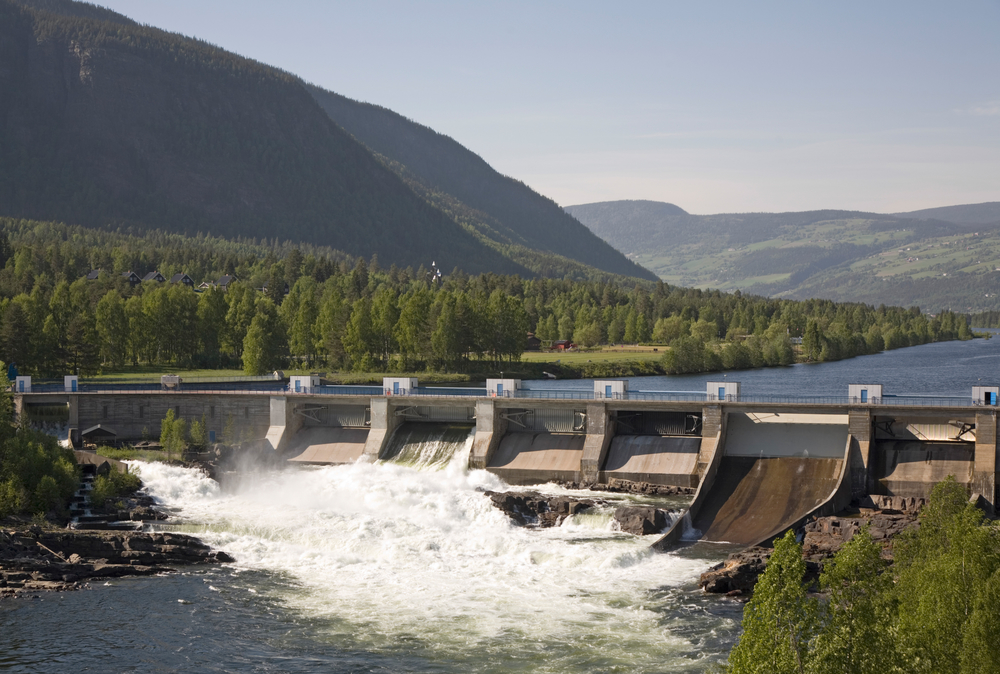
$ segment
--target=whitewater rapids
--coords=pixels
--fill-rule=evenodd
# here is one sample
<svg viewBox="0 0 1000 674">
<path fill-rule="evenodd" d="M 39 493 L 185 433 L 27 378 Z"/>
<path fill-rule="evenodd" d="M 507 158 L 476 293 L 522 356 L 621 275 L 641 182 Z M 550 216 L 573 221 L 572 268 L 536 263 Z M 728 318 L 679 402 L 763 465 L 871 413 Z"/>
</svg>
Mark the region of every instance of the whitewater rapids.
<svg viewBox="0 0 1000 674">
<path fill-rule="evenodd" d="M 560 528 L 538 530 L 516 527 L 482 492 L 510 488 L 489 472 L 466 470 L 471 435 L 442 470 L 420 470 L 397 463 L 360 464 L 258 474 L 230 492 L 196 470 L 155 463 L 136 462 L 150 495 L 177 513 L 172 522 L 235 557 L 234 573 L 261 572 L 283 581 L 247 590 L 275 594 L 274 599 L 323 638 L 348 649 L 384 653 L 417 652 L 442 666 L 441 671 L 621 672 L 702 671 L 720 654 L 705 642 L 731 643 L 736 627 L 731 615 L 713 615 L 691 585 L 714 560 L 651 553 L 648 540 L 614 531 L 610 515 L 569 518 Z"/>
</svg>

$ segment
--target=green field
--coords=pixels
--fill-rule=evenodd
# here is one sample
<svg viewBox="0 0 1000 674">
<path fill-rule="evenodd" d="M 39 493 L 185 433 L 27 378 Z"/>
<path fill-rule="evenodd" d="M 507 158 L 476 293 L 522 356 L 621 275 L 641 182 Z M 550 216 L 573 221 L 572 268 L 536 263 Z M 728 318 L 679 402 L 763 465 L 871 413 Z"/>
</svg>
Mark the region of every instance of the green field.
<svg viewBox="0 0 1000 674">
<path fill-rule="evenodd" d="M 522 356 L 522 361 L 528 363 L 557 363 L 569 365 L 581 364 L 591 362 L 618 362 L 640 360 L 659 360 L 669 348 L 665 346 L 656 347 L 643 347 L 607 348 L 591 351 L 577 351 L 565 352 L 553 351 L 525 352 Z"/>
</svg>

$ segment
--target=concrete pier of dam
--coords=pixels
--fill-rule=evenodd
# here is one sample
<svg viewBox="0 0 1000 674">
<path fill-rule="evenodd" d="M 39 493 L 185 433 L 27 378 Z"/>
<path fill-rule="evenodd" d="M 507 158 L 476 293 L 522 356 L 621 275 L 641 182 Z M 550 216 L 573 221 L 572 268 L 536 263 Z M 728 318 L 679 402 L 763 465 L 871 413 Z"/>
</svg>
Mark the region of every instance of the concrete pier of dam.
<svg viewBox="0 0 1000 674">
<path fill-rule="evenodd" d="M 290 384 L 283 390 L 185 390 L 183 386 L 156 390 L 44 390 L 40 387 L 14 393 L 18 414 L 50 418 L 55 407 L 63 410 L 75 441 L 97 426 L 122 443 L 159 435 L 159 422 L 171 409 L 178 418 L 204 420 L 211 441 L 262 441 L 293 464 L 330 465 L 385 459 L 395 433 L 425 423 L 468 428 L 473 440 L 468 466 L 493 472 L 512 485 L 536 484 L 554 481 L 599 485 L 621 480 L 698 489 L 687 514 L 656 545 L 665 550 L 685 537 L 748 544 L 765 542 L 811 517 L 837 512 L 868 495 L 927 496 L 936 484 L 951 474 L 992 511 L 997 502 L 998 463 L 996 389 L 987 387 L 967 399 L 939 400 L 884 396 L 875 385 L 839 399 L 763 399 L 742 396 L 736 383 L 709 383 L 705 394 L 628 391 L 623 382 L 595 382 L 593 391 L 523 392 L 513 380 L 490 381 L 486 389 L 418 389 L 415 380 L 387 380 L 382 387 L 326 387 Z"/>
</svg>

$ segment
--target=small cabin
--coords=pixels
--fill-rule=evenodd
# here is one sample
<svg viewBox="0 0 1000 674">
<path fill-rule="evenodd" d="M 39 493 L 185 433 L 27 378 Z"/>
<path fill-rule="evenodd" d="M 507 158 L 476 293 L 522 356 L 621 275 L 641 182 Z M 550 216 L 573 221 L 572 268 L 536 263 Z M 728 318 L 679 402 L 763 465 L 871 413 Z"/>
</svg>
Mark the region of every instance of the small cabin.
<svg viewBox="0 0 1000 674">
<path fill-rule="evenodd" d="M 706 400 L 710 402 L 738 402 L 740 395 L 740 382 L 725 381 L 723 382 L 706 382 Z"/>
<path fill-rule="evenodd" d="M 317 389 L 320 385 L 320 376 L 313 374 L 308 375 L 294 375 L 290 377 L 288 388 L 289 392 L 300 393 L 308 393 L 313 389 Z"/>
<path fill-rule="evenodd" d="M 536 337 L 534 333 L 528 332 L 526 337 L 525 348 L 526 351 L 539 351 L 541 347 L 541 340 Z"/>
<path fill-rule="evenodd" d="M 552 343 L 552 350 L 560 351 L 564 351 L 571 350 L 577 346 L 569 340 L 557 340 Z"/>
<path fill-rule="evenodd" d="M 625 380 L 594 380 L 594 395 L 596 399 L 626 399 L 628 391 L 628 382 Z"/>
<path fill-rule="evenodd" d="M 521 379 L 486 379 L 486 386 L 488 393 L 491 397 L 514 397 L 516 391 L 521 388 Z"/>
<path fill-rule="evenodd" d="M 882 385 L 875 384 L 871 385 L 859 385 L 851 384 L 849 388 L 848 398 L 851 403 L 872 404 L 878 404 L 883 396 Z"/>
<path fill-rule="evenodd" d="M 1000 387 L 978 386 L 972 387 L 972 397 L 974 405 L 998 406 L 998 396 L 1000 396 Z"/>
<path fill-rule="evenodd" d="M 154 270 L 146 274 L 142 279 L 143 282 L 154 281 L 160 283 L 162 283 L 166 281 L 165 277 L 159 272 Z"/>
<path fill-rule="evenodd" d="M 384 395 L 390 396 L 407 395 L 416 390 L 418 386 L 418 378 L 401 378 L 385 377 L 383 380 Z"/>
<path fill-rule="evenodd" d="M 184 273 L 177 273 L 172 276 L 169 281 L 170 284 L 175 284 L 180 283 L 192 289 L 195 285 L 193 280 L 188 274 Z"/>
<path fill-rule="evenodd" d="M 218 279 L 218 280 L 215 284 L 216 287 L 220 288 L 224 291 L 228 290 L 229 286 L 233 283 L 238 281 L 237 277 L 233 275 L 224 275 Z"/>
<path fill-rule="evenodd" d="M 88 281 L 98 280 L 101 270 L 97 269 L 93 269 L 88 272 L 85 278 Z"/>
<path fill-rule="evenodd" d="M 65 375 L 64 378 L 64 391 L 74 393 L 78 392 L 79 388 L 79 383 L 77 375 Z"/>
<path fill-rule="evenodd" d="M 134 287 L 139 284 L 140 284 L 142 279 L 135 272 L 131 271 L 122 272 L 121 276 L 129 282 L 130 286 Z"/>
</svg>

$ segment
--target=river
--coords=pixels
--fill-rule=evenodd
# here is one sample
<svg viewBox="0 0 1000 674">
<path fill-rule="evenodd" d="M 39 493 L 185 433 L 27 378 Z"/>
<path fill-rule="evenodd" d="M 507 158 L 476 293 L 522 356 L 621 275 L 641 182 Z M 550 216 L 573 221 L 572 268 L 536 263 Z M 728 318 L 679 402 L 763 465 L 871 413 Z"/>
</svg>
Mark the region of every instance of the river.
<svg viewBox="0 0 1000 674">
<path fill-rule="evenodd" d="M 729 598 L 703 595 L 695 584 L 700 573 L 725 556 L 728 549 L 703 543 L 672 554 L 651 554 L 646 540 L 613 531 L 609 510 L 572 518 L 559 528 L 536 530 L 514 527 L 481 492 L 506 487 L 495 475 L 465 469 L 471 438 L 452 434 L 416 453 L 401 452 L 399 461 L 257 474 L 225 489 L 195 471 L 153 463 L 139 466 L 149 491 L 175 514 L 167 528 L 192 533 L 237 557 L 234 565 L 188 569 L 164 577 L 113 580 L 82 591 L 0 601 L 0 669 L 15 672 L 630 672 L 703 672 L 722 659 L 738 637 L 742 604 Z M 730 373 L 750 395 L 845 395 L 847 383 L 882 383 L 890 394 L 966 395 L 979 378 L 1000 379 L 1000 339 L 926 345 L 835 363 Z M 645 390 L 704 390 L 704 382 L 720 375 L 632 379 L 630 388 Z M 586 387 L 586 382 L 528 382 L 531 387 Z"/>
</svg>

